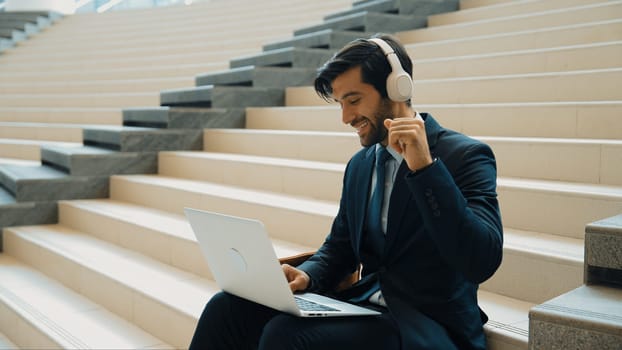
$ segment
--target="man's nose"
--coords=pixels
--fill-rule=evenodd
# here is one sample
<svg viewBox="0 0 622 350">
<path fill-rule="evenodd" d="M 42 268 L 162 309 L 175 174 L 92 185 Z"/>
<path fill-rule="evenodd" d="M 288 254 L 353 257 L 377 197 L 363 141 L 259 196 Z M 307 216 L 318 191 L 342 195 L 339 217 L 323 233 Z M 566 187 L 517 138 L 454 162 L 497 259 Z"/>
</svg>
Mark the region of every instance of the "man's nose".
<svg viewBox="0 0 622 350">
<path fill-rule="evenodd" d="M 342 108 L 342 122 L 347 125 L 348 124 L 350 124 L 355 118 L 354 113 L 352 113 L 352 111 L 347 108 Z"/>
</svg>

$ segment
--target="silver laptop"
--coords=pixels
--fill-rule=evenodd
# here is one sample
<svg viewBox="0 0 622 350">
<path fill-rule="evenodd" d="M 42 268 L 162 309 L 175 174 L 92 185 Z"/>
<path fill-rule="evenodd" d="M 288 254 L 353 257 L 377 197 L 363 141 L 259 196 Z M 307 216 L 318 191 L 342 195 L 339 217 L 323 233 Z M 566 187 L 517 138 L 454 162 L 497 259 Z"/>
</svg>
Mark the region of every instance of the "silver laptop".
<svg viewBox="0 0 622 350">
<path fill-rule="evenodd" d="M 280 311 L 303 317 L 348 316 L 377 315 L 379 312 L 312 293 L 296 294 L 292 293 L 262 222 L 255 220 L 231 216 L 189 208 L 184 209 L 201 249 L 218 284 L 226 292 Z"/>
</svg>

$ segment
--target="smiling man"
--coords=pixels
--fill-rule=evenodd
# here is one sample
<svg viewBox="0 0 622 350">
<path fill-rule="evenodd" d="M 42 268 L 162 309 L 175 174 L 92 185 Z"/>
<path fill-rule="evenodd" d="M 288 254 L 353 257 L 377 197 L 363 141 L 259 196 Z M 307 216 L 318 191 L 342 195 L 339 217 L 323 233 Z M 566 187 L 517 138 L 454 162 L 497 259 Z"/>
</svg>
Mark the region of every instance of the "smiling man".
<svg viewBox="0 0 622 350">
<path fill-rule="evenodd" d="M 502 226 L 496 192 L 496 166 L 493 153 L 487 145 L 456 132 L 443 128 L 430 114 L 417 112 L 411 107 L 412 81 L 412 63 L 403 46 L 389 35 L 350 42 L 320 68 L 315 83 L 315 90 L 325 99 L 335 101 L 341 106 L 343 123 L 352 125 L 364 147 L 351 158 L 345 171 L 339 211 L 324 243 L 312 257 L 298 267 L 283 265 L 283 269 L 292 290 L 333 294 L 338 283 L 362 265 L 361 280 L 351 287 L 336 294 L 339 298 L 380 311 L 379 315 L 360 317 L 309 319 L 284 314 L 225 293 L 219 293 L 208 303 L 200 319 L 191 346 L 195 348 L 226 349 L 486 349 L 486 340 L 482 328 L 488 317 L 478 308 L 477 287 L 497 270 L 502 258 Z"/>
</svg>

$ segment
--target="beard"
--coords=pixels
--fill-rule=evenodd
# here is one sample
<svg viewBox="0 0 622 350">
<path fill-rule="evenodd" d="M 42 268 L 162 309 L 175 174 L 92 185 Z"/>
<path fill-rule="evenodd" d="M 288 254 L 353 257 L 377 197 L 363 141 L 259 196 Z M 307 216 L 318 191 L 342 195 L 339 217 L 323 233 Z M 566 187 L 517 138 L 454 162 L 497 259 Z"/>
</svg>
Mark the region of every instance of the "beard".
<svg viewBox="0 0 622 350">
<path fill-rule="evenodd" d="M 365 147 L 371 146 L 377 143 L 380 143 L 386 139 L 388 135 L 388 131 L 384 125 L 384 120 L 389 119 L 393 119 L 390 102 L 386 99 L 382 99 L 378 108 L 374 114 L 373 118 L 367 118 L 370 126 L 370 130 L 368 134 L 360 138 L 361 145 Z"/>
</svg>

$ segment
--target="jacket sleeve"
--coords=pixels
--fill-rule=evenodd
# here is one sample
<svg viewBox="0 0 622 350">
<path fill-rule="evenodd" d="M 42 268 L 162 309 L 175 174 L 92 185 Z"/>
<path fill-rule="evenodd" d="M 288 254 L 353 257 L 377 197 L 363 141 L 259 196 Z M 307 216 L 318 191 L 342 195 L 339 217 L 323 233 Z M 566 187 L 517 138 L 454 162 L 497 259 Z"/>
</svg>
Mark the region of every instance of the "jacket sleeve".
<svg viewBox="0 0 622 350">
<path fill-rule="evenodd" d="M 450 171 L 442 159 L 436 160 L 432 165 L 420 172 L 410 173 L 406 180 L 423 219 L 425 228 L 446 263 L 464 275 L 466 279 L 476 283 L 480 283 L 491 277 L 499 266 L 502 258 L 503 235 L 502 226 L 496 191 L 496 164 L 493 152 L 490 147 L 482 143 L 472 143 L 462 151 L 454 152 L 451 156 L 451 164 L 456 164 Z"/>
</svg>

